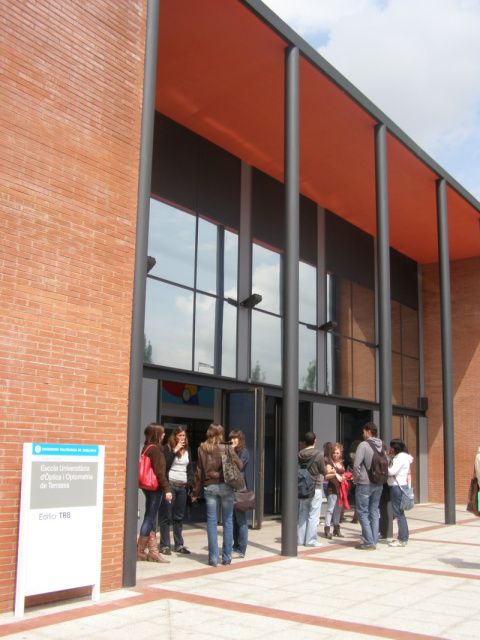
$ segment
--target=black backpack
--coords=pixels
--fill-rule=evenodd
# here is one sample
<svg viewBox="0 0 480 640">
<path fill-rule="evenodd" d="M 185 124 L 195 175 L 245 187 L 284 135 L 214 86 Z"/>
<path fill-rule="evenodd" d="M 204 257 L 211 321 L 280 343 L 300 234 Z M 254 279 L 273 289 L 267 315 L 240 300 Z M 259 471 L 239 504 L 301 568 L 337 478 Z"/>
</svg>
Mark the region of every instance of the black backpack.
<svg viewBox="0 0 480 640">
<path fill-rule="evenodd" d="M 309 469 L 318 455 L 318 451 L 306 462 L 299 462 L 298 469 L 298 498 L 303 499 L 312 498 L 315 494 L 315 486 L 311 474 L 309 473 Z"/>
<path fill-rule="evenodd" d="M 384 484 L 387 482 L 388 474 L 388 459 L 383 449 L 379 452 L 373 441 L 367 440 L 373 452 L 373 456 L 370 468 L 366 470 L 371 484 Z"/>
</svg>

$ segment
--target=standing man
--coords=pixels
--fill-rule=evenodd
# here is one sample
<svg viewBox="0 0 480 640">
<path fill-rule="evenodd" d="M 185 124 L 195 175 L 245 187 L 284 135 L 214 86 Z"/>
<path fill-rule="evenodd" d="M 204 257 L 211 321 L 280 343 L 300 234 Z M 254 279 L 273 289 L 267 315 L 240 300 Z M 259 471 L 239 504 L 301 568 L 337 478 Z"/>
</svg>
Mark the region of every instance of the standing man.
<svg viewBox="0 0 480 640">
<path fill-rule="evenodd" d="M 371 469 L 374 453 L 371 442 L 378 452 L 385 455 L 382 441 L 378 437 L 378 428 L 372 421 L 363 426 L 363 435 L 364 441 L 360 443 L 356 451 L 353 469 L 354 479 L 356 487 L 356 509 L 361 526 L 363 543 L 354 548 L 361 550 L 375 550 L 378 538 L 379 528 L 379 504 L 384 484 L 375 484 L 371 482 L 369 473 Z"/>
<path fill-rule="evenodd" d="M 303 545 L 309 547 L 321 546 L 317 539 L 317 529 L 319 521 L 323 495 L 322 485 L 325 472 L 324 454 L 315 448 L 316 442 L 316 435 L 312 432 L 307 432 L 304 437 L 306 447 L 299 452 L 299 464 L 306 465 L 310 462 L 312 463 L 308 466 L 308 471 L 312 478 L 315 490 L 313 497 L 302 499 L 299 500 L 298 531 L 298 545 Z"/>
</svg>

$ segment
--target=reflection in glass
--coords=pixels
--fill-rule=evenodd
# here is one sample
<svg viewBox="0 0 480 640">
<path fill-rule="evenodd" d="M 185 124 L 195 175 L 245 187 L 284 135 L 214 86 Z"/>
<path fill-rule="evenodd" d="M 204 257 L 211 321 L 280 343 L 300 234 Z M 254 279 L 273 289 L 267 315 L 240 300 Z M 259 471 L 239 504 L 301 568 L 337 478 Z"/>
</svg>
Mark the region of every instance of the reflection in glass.
<svg viewBox="0 0 480 640">
<path fill-rule="evenodd" d="M 195 370 L 205 373 L 214 373 L 214 368 L 215 360 L 214 355 L 215 343 L 215 298 L 205 295 L 197 294 L 195 307 L 195 357 L 194 355 Z"/>
<path fill-rule="evenodd" d="M 317 332 L 307 328 L 305 325 L 299 325 L 299 388 L 304 390 L 313 391 L 317 391 L 317 376 L 316 353 L 316 346 Z"/>
<path fill-rule="evenodd" d="M 215 294 L 217 285 L 217 225 L 201 218 L 198 218 L 198 249 L 197 272 L 197 287 L 203 291 Z"/>
<path fill-rule="evenodd" d="M 198 293 L 196 297 L 195 352 L 195 370 L 205 373 L 216 374 L 235 378 L 236 372 L 236 316 L 237 310 L 220 299 Z"/>
<path fill-rule="evenodd" d="M 188 286 L 193 286 L 194 282 L 195 258 L 195 238 L 196 220 L 195 216 L 175 208 L 155 199 L 150 199 L 150 216 L 148 250 L 148 254 L 156 259 L 156 264 L 149 274 Z"/>
<path fill-rule="evenodd" d="M 252 249 L 252 292 L 262 295 L 263 300 L 258 307 L 276 314 L 280 314 L 280 272 L 281 258 L 280 254 L 254 243 Z"/>
<path fill-rule="evenodd" d="M 151 348 L 151 363 L 160 365 L 191 370 L 192 366 L 193 310 L 193 293 L 185 289 L 147 278 L 145 321 L 145 341 Z"/>
<path fill-rule="evenodd" d="M 281 344 L 281 322 L 279 317 L 272 316 L 252 309 L 251 316 L 252 321 L 251 356 L 251 377 L 252 381 L 265 382 L 276 385 L 280 385 L 282 377 L 281 358 L 282 353 Z"/>
<path fill-rule="evenodd" d="M 312 324 L 316 324 L 317 315 L 316 310 L 317 274 L 317 268 L 304 262 L 299 262 L 299 318 L 300 322 Z"/>
</svg>

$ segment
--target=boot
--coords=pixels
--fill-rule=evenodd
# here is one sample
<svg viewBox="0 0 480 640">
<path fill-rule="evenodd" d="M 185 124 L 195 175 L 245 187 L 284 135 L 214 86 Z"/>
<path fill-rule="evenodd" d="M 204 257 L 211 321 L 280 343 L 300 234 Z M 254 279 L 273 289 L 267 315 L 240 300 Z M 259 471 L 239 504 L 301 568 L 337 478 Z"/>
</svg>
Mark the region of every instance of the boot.
<svg viewBox="0 0 480 640">
<path fill-rule="evenodd" d="M 328 539 L 332 539 L 332 534 L 330 534 L 330 526 L 325 526 L 324 529 L 324 536 Z"/>
<path fill-rule="evenodd" d="M 358 515 L 356 511 L 356 509 L 354 513 L 354 514 L 351 520 L 351 523 L 358 524 Z"/>
<path fill-rule="evenodd" d="M 340 525 L 334 525 L 334 527 L 333 536 L 341 538 L 344 538 L 345 536 L 341 534 L 340 527 Z"/>
<path fill-rule="evenodd" d="M 156 535 L 155 531 L 152 531 L 149 536 L 148 541 L 148 555 L 147 560 L 160 563 L 168 563 L 171 562 L 160 555 L 157 543 Z"/>
<path fill-rule="evenodd" d="M 138 538 L 137 545 L 137 560 L 147 561 L 147 555 L 145 552 L 147 545 L 149 541 L 149 537 L 147 536 L 141 536 Z"/>
</svg>

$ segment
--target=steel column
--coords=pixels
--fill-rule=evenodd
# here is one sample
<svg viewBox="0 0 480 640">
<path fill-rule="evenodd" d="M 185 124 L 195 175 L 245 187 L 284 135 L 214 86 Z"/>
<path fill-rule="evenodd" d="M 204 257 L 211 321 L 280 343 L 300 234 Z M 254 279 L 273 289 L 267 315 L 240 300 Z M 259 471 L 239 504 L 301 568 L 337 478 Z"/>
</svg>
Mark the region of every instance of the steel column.
<svg viewBox="0 0 480 640">
<path fill-rule="evenodd" d="M 376 187 L 377 239 L 377 264 L 378 298 L 379 359 L 379 392 L 380 414 L 380 436 L 388 445 L 392 436 L 392 370 L 391 315 L 389 225 L 387 158 L 386 139 L 386 127 L 383 123 L 375 126 L 375 165 Z"/>
<path fill-rule="evenodd" d="M 285 556 L 297 556 L 297 544 L 298 494 L 297 488 L 298 450 L 299 376 L 298 372 L 299 308 L 299 51 L 297 47 L 288 47 L 285 52 L 285 133 L 284 148 L 285 160 L 284 171 L 285 193 L 285 240 L 283 314 L 284 318 L 283 335 L 283 390 L 282 443 L 282 531 L 281 554 Z"/>
<path fill-rule="evenodd" d="M 138 496 L 138 463 L 140 444 L 140 431 L 143 366 L 144 332 L 148 238 L 154 124 L 158 32 L 159 18 L 159 0 L 148 0 L 146 34 L 143 101 L 137 208 L 137 221 L 134 278 L 129 393 L 126 472 L 125 509 L 123 571 L 123 587 L 135 586 L 136 581 L 136 551 Z"/>
<path fill-rule="evenodd" d="M 441 178 L 436 183 L 439 264 L 439 273 L 441 320 L 442 377 L 443 391 L 444 472 L 445 514 L 445 524 L 455 524 L 456 520 L 455 509 L 455 475 L 454 442 L 453 389 L 453 362 L 451 308 L 450 285 L 450 267 L 448 233 L 448 220 L 446 196 L 446 184 L 445 179 Z"/>
</svg>

